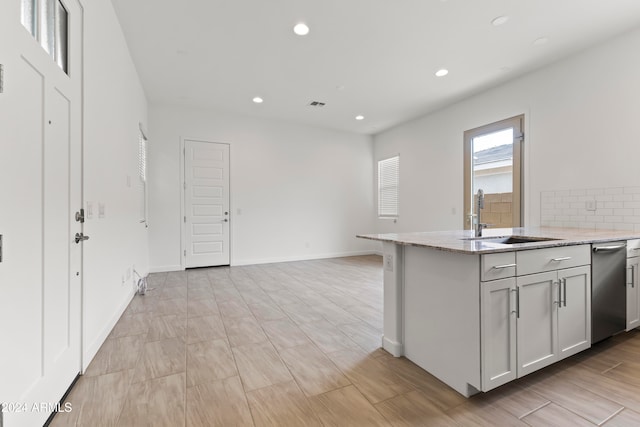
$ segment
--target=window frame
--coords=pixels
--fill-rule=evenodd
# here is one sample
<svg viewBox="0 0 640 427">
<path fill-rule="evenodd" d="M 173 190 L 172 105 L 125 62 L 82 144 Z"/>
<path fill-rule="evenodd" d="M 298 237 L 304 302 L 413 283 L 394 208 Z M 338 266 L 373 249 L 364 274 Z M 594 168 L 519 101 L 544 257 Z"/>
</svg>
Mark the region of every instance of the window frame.
<svg viewBox="0 0 640 427">
<path fill-rule="evenodd" d="M 377 165 L 377 213 L 378 219 L 395 219 L 399 218 L 399 209 L 400 163 L 400 153 L 392 156 L 378 160 Z M 390 206 L 384 201 L 391 200 Z M 386 169 L 386 174 L 384 169 L 385 165 L 389 165 Z M 390 190 L 392 194 L 385 194 L 389 192 Z M 385 183 L 385 179 L 390 182 Z M 389 175 L 394 174 L 394 176 Z"/>
</svg>

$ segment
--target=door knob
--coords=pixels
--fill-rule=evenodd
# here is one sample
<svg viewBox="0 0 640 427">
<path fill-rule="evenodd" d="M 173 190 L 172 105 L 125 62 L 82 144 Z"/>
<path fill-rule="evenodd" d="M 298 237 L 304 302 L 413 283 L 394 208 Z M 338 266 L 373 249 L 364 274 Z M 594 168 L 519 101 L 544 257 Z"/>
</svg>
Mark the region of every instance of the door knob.
<svg viewBox="0 0 640 427">
<path fill-rule="evenodd" d="M 75 243 L 79 243 L 80 241 L 84 241 L 89 239 L 89 236 L 86 236 L 82 233 L 76 233 L 75 236 Z"/>
</svg>

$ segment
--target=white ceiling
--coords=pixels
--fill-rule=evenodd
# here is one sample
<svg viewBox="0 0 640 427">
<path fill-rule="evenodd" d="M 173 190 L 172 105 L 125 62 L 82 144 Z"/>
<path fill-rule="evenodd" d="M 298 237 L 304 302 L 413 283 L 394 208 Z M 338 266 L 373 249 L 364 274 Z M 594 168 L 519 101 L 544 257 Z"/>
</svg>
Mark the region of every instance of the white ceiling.
<svg viewBox="0 0 640 427">
<path fill-rule="evenodd" d="M 150 102 L 200 107 L 368 134 L 376 133 L 402 122 L 437 109 L 538 68 L 640 25 L 640 0 L 179 0 L 112 0 L 148 98 Z M 306 22 L 312 31 L 305 37 L 296 36 L 291 29 L 298 22 Z M 508 22 L 497 27 L 491 25 L 491 20 L 502 15 L 510 16 Z M 440 68 L 450 69 L 449 76 L 437 78 L 434 74 Z M 326 106 L 317 109 L 306 105 L 311 101 L 325 102 Z M 256 96 L 264 97 L 264 104 L 254 104 L 251 99 Z M 545 37 L 548 43 L 537 45 L 533 41 Z M 365 120 L 355 121 L 355 115 L 365 115 Z"/>
</svg>

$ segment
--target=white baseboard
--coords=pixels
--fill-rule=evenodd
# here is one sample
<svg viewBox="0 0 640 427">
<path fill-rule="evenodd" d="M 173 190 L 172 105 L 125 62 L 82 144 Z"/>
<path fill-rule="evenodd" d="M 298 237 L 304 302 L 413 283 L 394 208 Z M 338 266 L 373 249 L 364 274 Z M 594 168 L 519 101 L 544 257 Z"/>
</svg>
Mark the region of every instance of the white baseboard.
<svg viewBox="0 0 640 427">
<path fill-rule="evenodd" d="M 395 357 L 399 357 L 404 355 L 403 349 L 403 345 L 400 343 L 388 339 L 383 336 L 382 339 L 382 347 L 391 354 Z"/>
<path fill-rule="evenodd" d="M 127 295 L 114 314 L 108 321 L 95 339 L 89 344 L 84 346 L 82 364 L 82 373 L 84 373 L 102 345 L 106 340 L 116 324 L 128 306 L 135 294 L 135 290 L 132 289 Z"/>
<path fill-rule="evenodd" d="M 231 264 L 233 266 L 238 266 L 275 263 L 284 262 L 304 261 L 308 260 L 327 259 L 345 257 L 377 254 L 377 251 L 368 250 L 360 251 L 344 252 L 324 254 L 304 255 L 299 255 L 280 257 L 267 258 L 249 259 L 233 260 Z"/>
<path fill-rule="evenodd" d="M 150 267 L 149 272 L 152 273 L 168 272 L 177 271 L 182 271 L 183 269 L 181 265 L 169 265 L 165 266 L 154 266 Z"/>
</svg>

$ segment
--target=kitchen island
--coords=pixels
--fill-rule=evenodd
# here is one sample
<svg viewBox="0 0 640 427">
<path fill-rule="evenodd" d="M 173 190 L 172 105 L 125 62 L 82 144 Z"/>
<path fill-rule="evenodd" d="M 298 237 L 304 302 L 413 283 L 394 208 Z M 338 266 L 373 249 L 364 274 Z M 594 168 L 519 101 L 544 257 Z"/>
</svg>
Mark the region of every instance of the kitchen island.
<svg viewBox="0 0 640 427">
<path fill-rule="evenodd" d="M 383 242 L 384 302 L 383 348 L 395 356 L 405 356 L 465 396 L 489 390 L 588 348 L 591 344 L 591 244 L 612 241 L 627 241 L 640 238 L 640 234 L 629 231 L 550 228 L 485 229 L 484 236 L 476 238 L 471 230 L 463 231 L 361 235 L 357 237 Z M 639 239 L 633 246 L 640 248 Z"/>
</svg>

